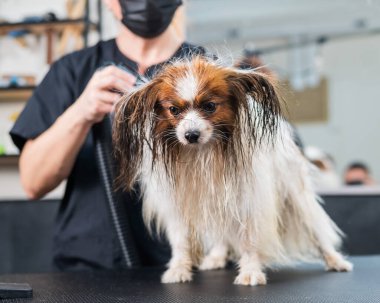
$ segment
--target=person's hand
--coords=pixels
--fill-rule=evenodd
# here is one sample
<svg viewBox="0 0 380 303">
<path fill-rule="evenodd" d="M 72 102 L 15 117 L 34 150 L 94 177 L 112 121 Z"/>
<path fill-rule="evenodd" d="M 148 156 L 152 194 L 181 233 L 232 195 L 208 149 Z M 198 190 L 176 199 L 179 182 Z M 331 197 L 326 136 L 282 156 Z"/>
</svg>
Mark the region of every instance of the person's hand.
<svg viewBox="0 0 380 303">
<path fill-rule="evenodd" d="M 93 124 L 101 121 L 105 115 L 113 110 L 115 104 L 121 97 L 121 93 L 126 93 L 132 88 L 136 80 L 136 77 L 117 67 L 111 65 L 95 72 L 85 89 L 74 105 L 75 105 L 80 114 L 86 122 Z"/>
</svg>

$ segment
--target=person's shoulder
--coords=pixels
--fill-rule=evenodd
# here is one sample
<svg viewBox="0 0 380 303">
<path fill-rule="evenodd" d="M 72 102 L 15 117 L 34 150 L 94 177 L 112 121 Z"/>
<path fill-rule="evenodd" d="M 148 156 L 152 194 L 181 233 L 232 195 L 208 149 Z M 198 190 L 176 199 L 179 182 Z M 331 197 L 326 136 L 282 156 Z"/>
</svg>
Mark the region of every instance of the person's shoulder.
<svg viewBox="0 0 380 303">
<path fill-rule="evenodd" d="M 93 46 L 89 47 L 73 52 L 72 53 L 65 56 L 67 58 L 69 58 L 73 60 L 82 60 L 88 58 L 93 58 L 100 55 L 106 51 L 107 50 L 113 47 L 114 42 L 114 38 L 110 40 L 104 41 L 100 41 Z"/>
<path fill-rule="evenodd" d="M 68 65 L 74 67 L 74 68 L 79 66 L 91 64 L 91 62 L 96 62 L 103 53 L 107 50 L 111 48 L 114 42 L 114 38 L 110 40 L 97 42 L 96 44 L 90 47 L 85 48 L 73 52 L 63 56 L 54 63 L 54 65 Z"/>
<path fill-rule="evenodd" d="M 207 52 L 205 48 L 199 45 L 193 44 L 185 41 L 182 45 L 181 48 L 181 52 L 185 55 L 205 55 Z"/>
</svg>

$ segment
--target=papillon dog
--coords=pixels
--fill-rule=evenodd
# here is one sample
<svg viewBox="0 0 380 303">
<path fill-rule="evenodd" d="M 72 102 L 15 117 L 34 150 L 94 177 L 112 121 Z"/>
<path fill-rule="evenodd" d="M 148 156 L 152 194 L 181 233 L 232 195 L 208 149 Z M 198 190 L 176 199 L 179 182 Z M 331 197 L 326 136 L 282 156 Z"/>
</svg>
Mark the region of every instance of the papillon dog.
<svg viewBox="0 0 380 303">
<path fill-rule="evenodd" d="M 327 270 L 350 271 L 353 267 L 338 251 L 341 241 L 342 233 L 322 208 L 311 184 L 310 165 L 294 142 L 292 129 L 283 116 L 283 107 L 272 79 L 254 70 L 240 70 L 220 64 L 214 60 L 203 57 L 194 57 L 190 59 L 169 63 L 151 80 L 123 97 L 116 107 L 113 129 L 114 150 L 120 167 L 118 182 L 128 190 L 132 190 L 136 181 L 140 183 L 143 201 L 143 214 L 146 223 L 165 233 L 171 245 L 172 257 L 162 277 L 162 283 L 186 282 L 192 280 L 192 267 L 206 270 L 224 267 L 231 251 L 238 259 L 239 272 L 235 280 L 235 284 L 250 285 L 266 285 L 265 269 L 295 261 L 313 261 L 324 259 Z"/>
</svg>

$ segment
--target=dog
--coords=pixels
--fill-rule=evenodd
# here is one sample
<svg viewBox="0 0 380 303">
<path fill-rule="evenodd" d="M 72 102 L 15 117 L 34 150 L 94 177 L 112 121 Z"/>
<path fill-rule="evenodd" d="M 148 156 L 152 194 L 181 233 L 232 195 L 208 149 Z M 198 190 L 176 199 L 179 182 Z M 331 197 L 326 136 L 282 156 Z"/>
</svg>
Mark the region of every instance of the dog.
<svg viewBox="0 0 380 303">
<path fill-rule="evenodd" d="M 342 233 L 321 207 L 317 196 L 312 188 L 309 172 L 310 165 L 294 142 L 292 129 L 283 116 L 283 105 L 272 79 L 253 70 L 243 71 L 220 64 L 216 60 L 198 56 L 168 64 L 151 80 L 123 97 L 116 107 L 113 128 L 113 138 L 115 155 L 121 170 L 117 182 L 130 191 L 138 181 L 142 192 L 144 220 L 149 227 L 154 222 L 158 231 L 166 234 L 172 249 L 172 257 L 161 279 L 163 283 L 187 282 L 192 280 L 192 268 L 198 266 L 201 271 L 225 267 L 231 249 L 238 258 L 239 273 L 233 283 L 245 285 L 266 285 L 265 269 L 298 261 L 315 261 L 323 258 L 328 270 L 341 271 L 351 271 L 352 265 L 338 252 L 341 242 Z"/>
</svg>

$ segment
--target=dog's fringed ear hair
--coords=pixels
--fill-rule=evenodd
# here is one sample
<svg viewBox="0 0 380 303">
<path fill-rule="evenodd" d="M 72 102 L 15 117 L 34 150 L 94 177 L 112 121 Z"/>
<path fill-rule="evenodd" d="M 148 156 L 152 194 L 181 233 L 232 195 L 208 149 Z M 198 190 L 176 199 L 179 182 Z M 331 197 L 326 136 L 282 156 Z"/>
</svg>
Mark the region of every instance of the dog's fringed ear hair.
<svg viewBox="0 0 380 303">
<path fill-rule="evenodd" d="M 280 99 L 275 86 L 275 82 L 270 76 L 253 71 L 246 71 L 232 70 L 227 77 L 227 82 L 229 86 L 230 94 L 238 106 L 238 111 L 243 115 L 238 115 L 238 119 L 244 119 L 243 124 L 245 124 L 251 134 L 254 143 L 259 143 L 264 139 L 269 139 L 274 135 L 277 129 L 278 120 L 282 115 L 282 108 Z"/>
<path fill-rule="evenodd" d="M 145 85 L 133 92 L 124 96 L 117 104 L 115 110 L 115 115 L 113 123 L 113 145 L 115 157 L 117 162 L 118 175 L 114 184 L 119 188 L 123 188 L 127 190 L 132 190 L 138 176 L 141 167 L 144 149 L 146 142 L 147 131 L 151 129 L 152 118 L 154 114 L 154 107 L 157 100 L 157 80 L 152 80 L 150 83 Z"/>
</svg>

